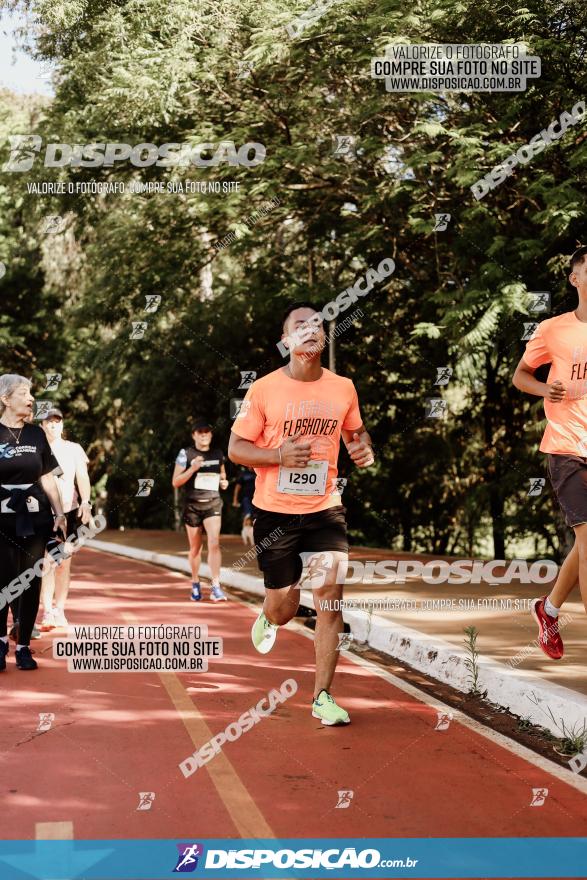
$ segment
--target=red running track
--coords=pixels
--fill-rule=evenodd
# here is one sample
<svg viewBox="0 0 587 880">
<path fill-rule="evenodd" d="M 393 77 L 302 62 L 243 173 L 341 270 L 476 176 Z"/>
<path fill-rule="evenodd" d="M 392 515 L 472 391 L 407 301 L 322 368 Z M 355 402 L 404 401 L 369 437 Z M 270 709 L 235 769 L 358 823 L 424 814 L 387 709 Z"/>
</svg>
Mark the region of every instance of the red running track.
<svg viewBox="0 0 587 880">
<path fill-rule="evenodd" d="M 68 673 L 65 660 L 52 659 L 52 635 L 33 643 L 40 670 L 28 674 L 15 669 L 12 649 L 0 680 L 3 706 L 0 744 L 3 814 L 2 839 L 33 838 L 40 833 L 36 823 L 73 823 L 72 832 L 77 839 L 140 838 L 343 837 L 587 836 L 587 795 L 560 777 L 565 771 L 539 765 L 456 719 L 443 731 L 436 730 L 437 710 L 386 673 L 378 674 L 373 666 L 341 657 L 333 691 L 353 717 L 351 726 L 325 729 L 310 714 L 313 678 L 313 645 L 297 626 L 281 630 L 272 653 L 263 658 L 254 651 L 248 634 L 257 611 L 232 597 L 228 603 L 189 602 L 189 580 L 163 569 L 96 551 L 83 550 L 74 562 L 74 579 L 67 611 L 70 623 L 103 624 L 203 623 L 224 641 L 224 658 L 211 662 L 207 673 Z M 188 779 L 181 774 L 178 763 L 289 677 L 298 683 L 297 693 Z M 56 714 L 50 731 L 36 732 L 41 711 Z M 547 788 L 549 793 L 542 807 L 531 807 L 532 788 Z M 139 792 L 155 792 L 151 810 L 138 812 Z M 336 808 L 339 789 L 354 792 L 350 808 Z"/>
</svg>

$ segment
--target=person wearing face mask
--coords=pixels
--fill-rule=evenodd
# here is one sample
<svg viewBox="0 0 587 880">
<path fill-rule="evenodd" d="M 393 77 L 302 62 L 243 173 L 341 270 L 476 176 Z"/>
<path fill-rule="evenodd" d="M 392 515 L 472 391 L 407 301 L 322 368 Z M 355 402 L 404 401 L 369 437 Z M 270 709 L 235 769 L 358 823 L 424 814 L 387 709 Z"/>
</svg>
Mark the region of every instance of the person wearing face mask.
<svg viewBox="0 0 587 880">
<path fill-rule="evenodd" d="M 60 471 L 56 475 L 62 503 L 67 521 L 67 536 L 74 535 L 81 524 L 87 525 L 91 518 L 91 504 L 90 500 L 91 488 L 87 466 L 89 460 L 81 445 L 63 438 L 64 423 L 62 411 L 57 408 L 50 408 L 46 414 L 41 424 L 53 453 L 59 465 Z M 45 632 L 57 627 L 67 626 L 68 622 L 64 611 L 69 590 L 71 575 L 71 557 L 64 559 L 59 565 L 50 569 L 43 575 L 41 593 L 41 602 L 44 612 L 40 626 L 40 630 Z"/>
<path fill-rule="evenodd" d="M 52 472 L 58 467 L 44 432 L 39 426 L 30 423 L 34 400 L 30 390 L 31 382 L 27 378 L 13 374 L 2 374 L 0 378 L 0 671 L 6 670 L 6 658 L 9 651 L 7 624 L 9 602 L 18 609 L 18 629 L 16 651 L 16 666 L 22 670 L 33 670 L 38 667 L 30 652 L 30 639 L 39 605 L 41 578 L 39 563 L 43 562 L 47 540 L 55 532 L 65 539 L 66 521 L 55 477 Z"/>
</svg>

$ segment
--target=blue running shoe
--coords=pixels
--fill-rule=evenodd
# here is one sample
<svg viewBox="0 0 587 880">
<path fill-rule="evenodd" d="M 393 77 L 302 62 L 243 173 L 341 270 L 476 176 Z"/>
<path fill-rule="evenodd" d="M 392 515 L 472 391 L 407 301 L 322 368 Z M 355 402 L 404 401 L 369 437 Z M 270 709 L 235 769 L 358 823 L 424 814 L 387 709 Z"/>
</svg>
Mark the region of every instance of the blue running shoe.
<svg viewBox="0 0 587 880">
<path fill-rule="evenodd" d="M 191 597 L 190 597 L 192 601 L 200 601 L 202 598 L 200 583 L 198 582 L 192 582 L 192 588 Z"/>
<path fill-rule="evenodd" d="M 219 585 L 215 584 L 211 584 L 210 597 L 211 601 L 215 602 L 222 601 L 227 601 L 227 596 Z"/>
</svg>

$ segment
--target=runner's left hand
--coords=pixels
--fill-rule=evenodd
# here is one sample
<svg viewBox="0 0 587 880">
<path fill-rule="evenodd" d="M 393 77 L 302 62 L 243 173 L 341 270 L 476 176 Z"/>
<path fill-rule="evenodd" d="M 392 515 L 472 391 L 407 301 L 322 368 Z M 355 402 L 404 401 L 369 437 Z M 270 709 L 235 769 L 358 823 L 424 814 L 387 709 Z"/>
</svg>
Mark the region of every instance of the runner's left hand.
<svg viewBox="0 0 587 880">
<path fill-rule="evenodd" d="M 357 467 L 367 467 L 374 464 L 374 456 L 372 448 L 368 443 L 361 441 L 358 433 L 353 433 L 353 440 L 348 444 L 347 449 L 351 459 Z"/>
<path fill-rule="evenodd" d="M 225 491 L 228 487 L 229 483 L 227 479 L 221 479 L 219 484 L 221 489 Z"/>
</svg>

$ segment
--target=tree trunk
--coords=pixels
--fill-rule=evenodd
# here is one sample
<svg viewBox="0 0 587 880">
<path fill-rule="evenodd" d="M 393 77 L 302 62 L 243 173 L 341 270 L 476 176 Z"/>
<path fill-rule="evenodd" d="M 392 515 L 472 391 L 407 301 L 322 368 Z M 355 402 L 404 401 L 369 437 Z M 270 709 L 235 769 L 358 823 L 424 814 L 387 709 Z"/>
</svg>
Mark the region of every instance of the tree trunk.
<svg viewBox="0 0 587 880">
<path fill-rule="evenodd" d="M 499 454 L 499 450 L 494 448 L 493 416 L 497 416 L 499 425 L 499 395 L 496 380 L 496 375 L 489 353 L 486 358 L 486 397 L 484 411 L 484 428 L 487 460 L 491 461 L 489 490 L 490 508 L 495 559 L 505 559 L 505 532 L 503 523 L 504 503 L 501 487 L 501 466 Z"/>
<path fill-rule="evenodd" d="M 499 485 L 494 484 L 490 488 L 490 510 L 492 521 L 492 527 L 494 550 L 494 559 L 505 559 L 505 535 L 503 523 L 504 504 Z"/>
</svg>

